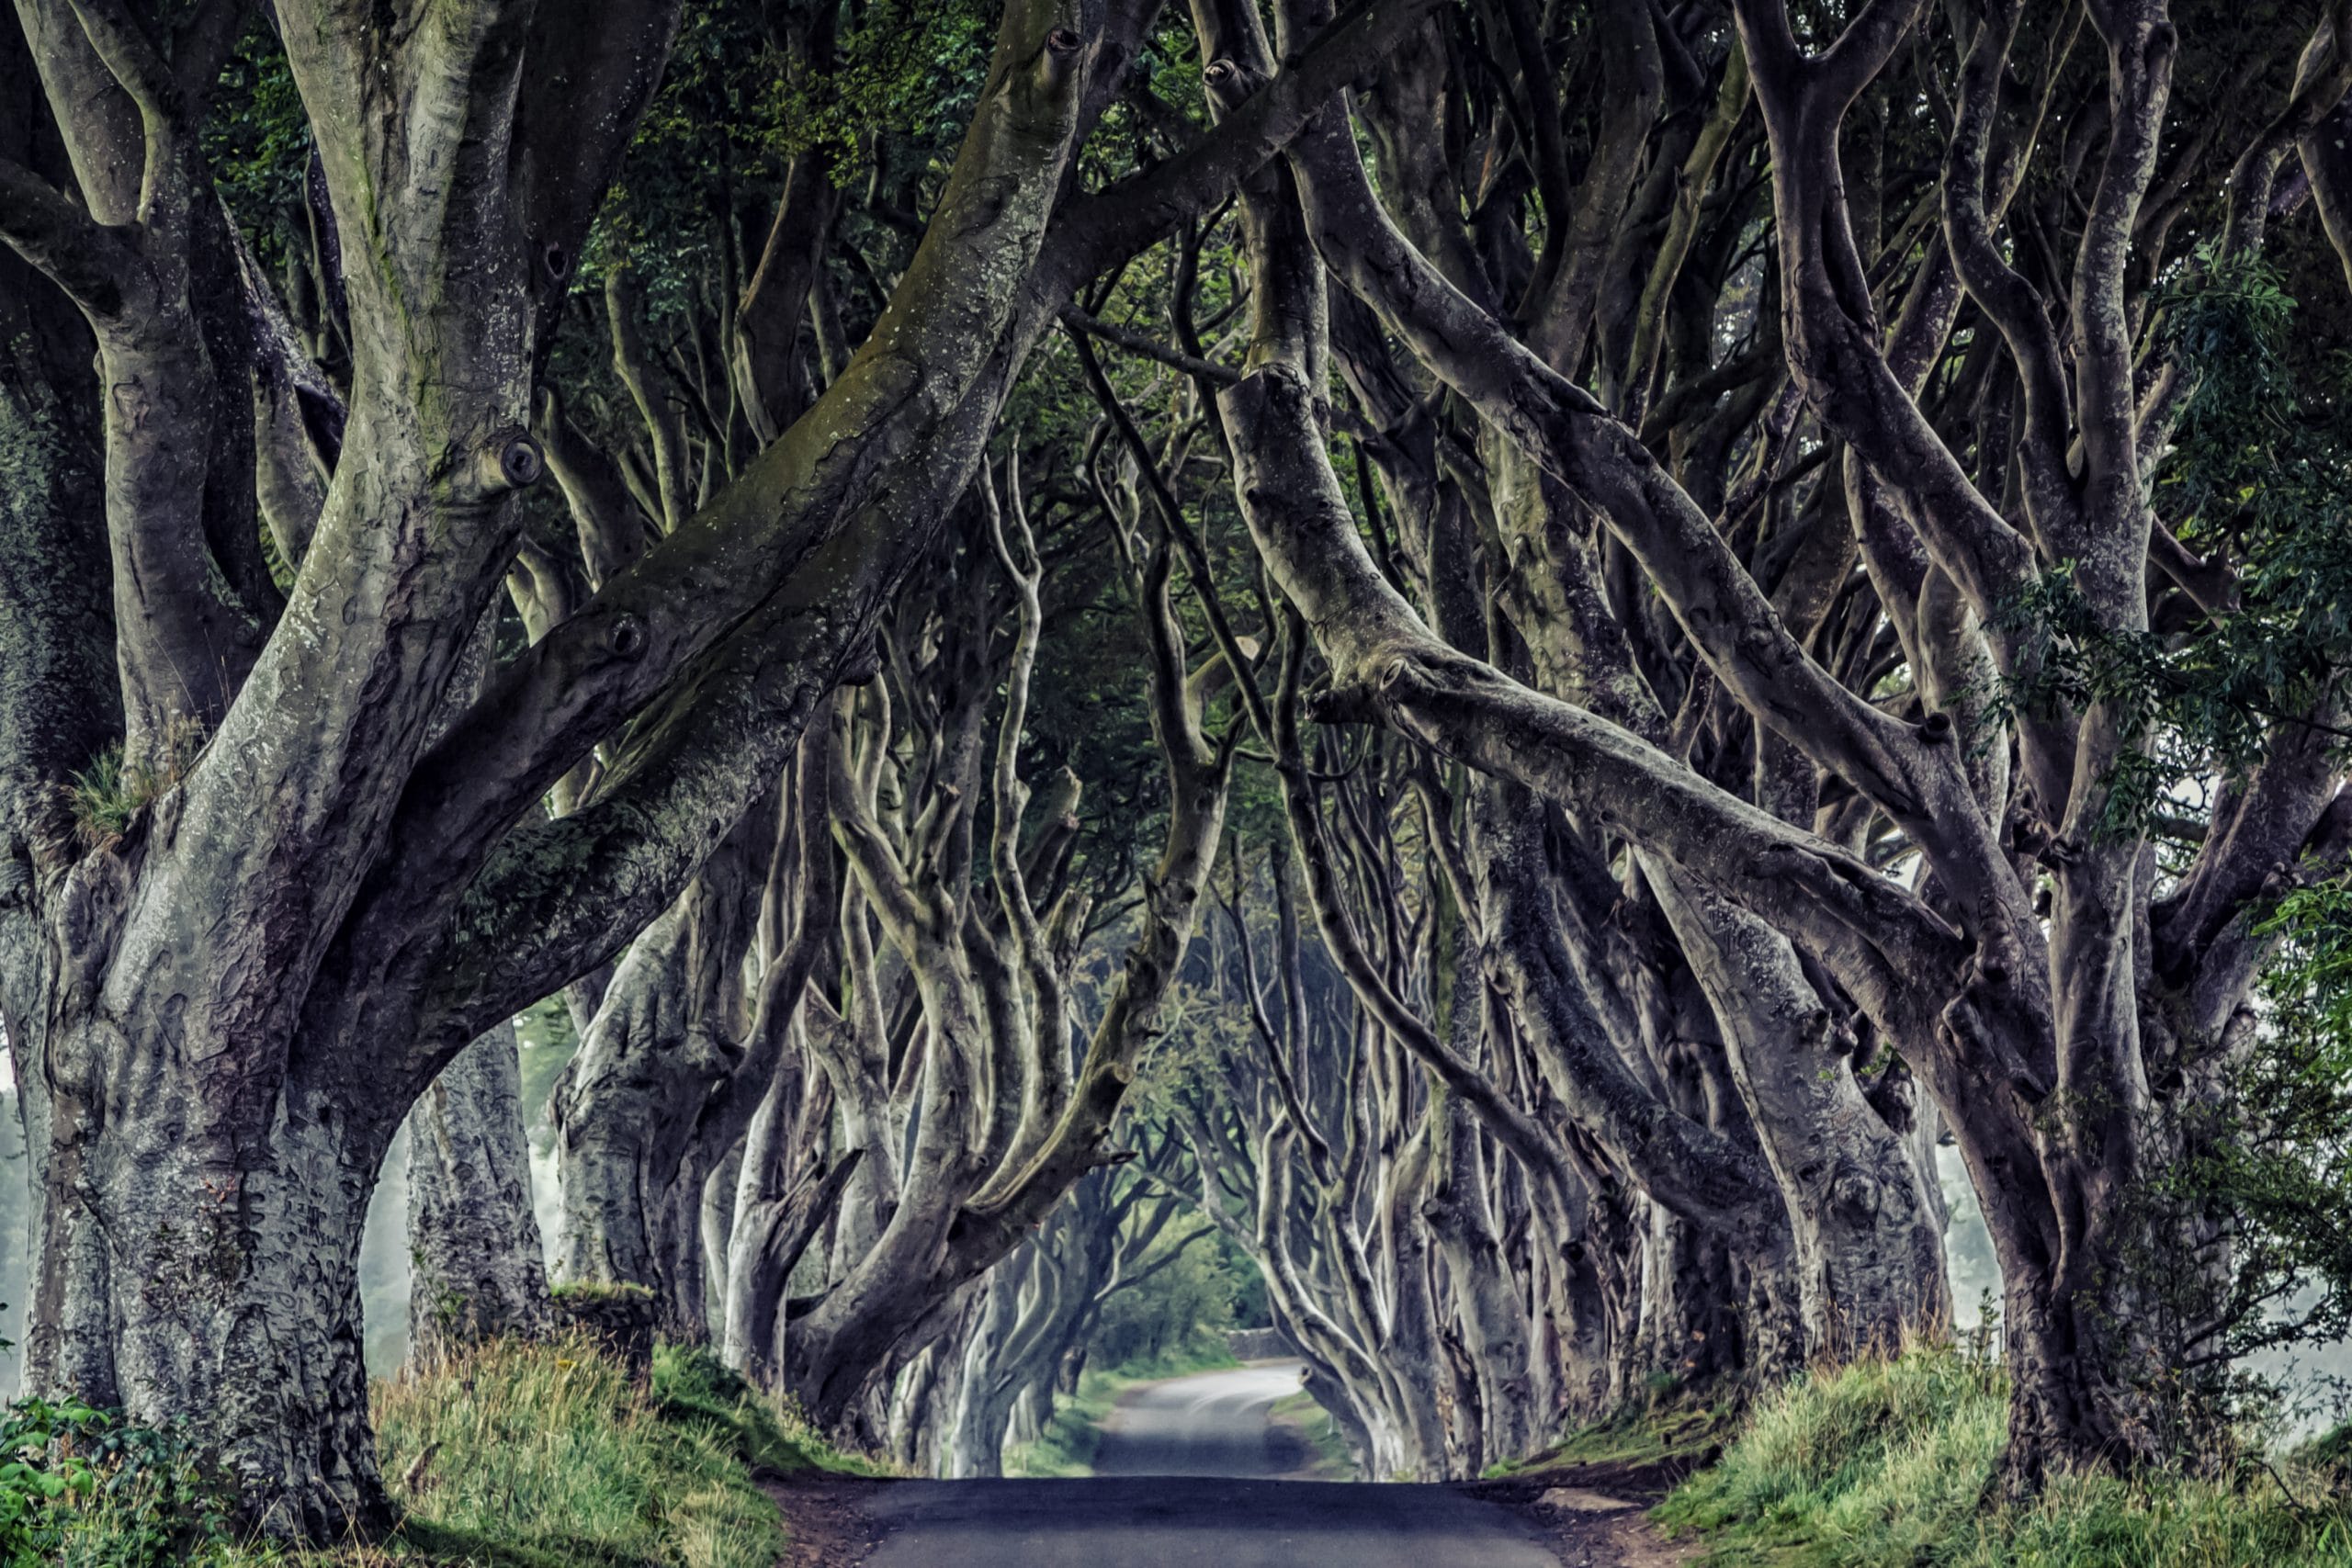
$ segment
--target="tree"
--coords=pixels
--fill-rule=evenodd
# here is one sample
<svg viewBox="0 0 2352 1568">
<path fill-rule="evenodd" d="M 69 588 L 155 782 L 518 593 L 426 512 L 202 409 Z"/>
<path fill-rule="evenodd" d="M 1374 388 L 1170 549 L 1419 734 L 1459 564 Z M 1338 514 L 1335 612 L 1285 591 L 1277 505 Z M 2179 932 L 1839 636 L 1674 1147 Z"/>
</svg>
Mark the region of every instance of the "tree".
<svg viewBox="0 0 2352 1568">
<path fill-rule="evenodd" d="M 1336 702 L 1549 798 L 1634 849 L 1669 909 L 1695 887 L 1800 949 L 1831 985 L 1921 1074 L 1969 1163 L 2004 1265 L 2014 1394 L 2007 1474 L 2024 1489 L 2052 1462 L 2159 1457 L 2149 1342 L 2140 1336 L 2132 1191 L 2167 1160 L 2150 1120 L 2160 1100 L 2208 1092 L 2192 1062 L 2226 1046 L 2263 949 L 2242 936 L 2266 874 L 2316 842 L 2341 773 L 2294 715 L 2283 716 L 2181 879 L 2160 890 L 2140 822 L 2118 807 L 2148 737 L 2116 693 L 2075 694 L 2000 710 L 1985 672 L 2024 683 L 2040 654 L 2018 611 L 2035 586 L 2066 581 L 2098 637 L 2126 637 L 2204 564 L 2159 548 L 2142 468 L 2167 416 L 2138 400 L 2132 295 L 2162 235 L 2141 231 L 2177 37 L 2161 5 L 2089 6 L 2107 60 L 2107 151 L 2088 186 L 2070 285 L 2071 377 L 2048 315 L 2052 297 L 2012 268 L 1988 236 L 2013 165 L 1985 152 L 2002 111 L 2014 11 L 1967 24 L 1954 147 L 1939 175 L 1942 237 L 1928 242 L 1889 346 L 1841 173 L 1841 118 L 1894 59 L 1922 7 L 1868 5 L 1825 50 L 1802 49 L 1778 3 L 1738 6 L 1740 48 L 1771 144 L 1772 231 L 1792 394 L 1843 446 L 1852 533 L 1917 688 L 1917 720 L 1895 716 L 1822 662 L 1812 628 L 1778 607 L 1720 528 L 1649 450 L 1623 410 L 1642 400 L 1626 380 L 1612 409 L 1569 378 L 1583 355 L 1550 360 L 1411 245 L 1373 196 L 1337 111 L 1288 152 L 1307 231 L 1340 277 L 1482 423 L 1594 515 L 1662 601 L 1712 682 L 1753 721 L 1759 763 L 1749 799 L 1664 750 L 1590 691 L 1546 694 L 1433 636 L 1366 552 L 1324 454 L 1311 333 L 1267 344 L 1253 373 L 1222 395 L 1240 445 L 1235 488 L 1272 574 L 1317 635 Z M 1965 298 L 2003 342 L 2015 389 L 2006 445 L 1965 446 L 1920 410 L 1918 382 Z M 2267 213 L 2280 148 L 2342 96 L 2333 22 L 2324 20 L 2289 105 L 2237 164 L 2233 211 Z M 1815 795 L 1795 821 L 1773 809 L 1788 767 L 1815 768 L 1899 833 L 1921 869 L 1906 886 L 1820 829 L 1837 821 Z M 1818 1036 L 1833 1021 L 1793 992 L 1739 1023 Z M 1268 222 L 1255 255 L 1261 278 L 1309 265 L 1303 243 Z M 1753 1094 L 1762 1129 L 1789 1123 Z M 1312 32 L 1311 12 L 1291 10 L 1295 39 Z M 1597 686 L 1588 633 L 1580 675 Z"/>
<path fill-rule="evenodd" d="M 2253 989 L 2345 852 L 2335 381 L 2278 327 L 2286 288 L 2340 322 L 2352 221 L 2344 12 L 2174 0 L 1532 5 L 1277 6 L 1044 0 L 925 13 L 611 0 L 594 17 L 478 0 L 411 19 L 349 5 L 22 0 L 0 64 L 39 69 L 0 131 L 0 1002 L 37 1181 L 31 1381 L 199 1427 L 271 1529 L 322 1538 L 386 1522 L 366 1425 L 353 1269 L 361 1212 L 395 1130 L 436 1083 L 420 1201 L 447 1295 L 534 1314 L 523 1226 L 447 1193 L 466 1148 L 514 1152 L 496 1031 L 561 991 L 584 1038 L 559 1097 L 571 1272 L 633 1286 L 833 1426 L 980 1457 L 1049 1299 L 1035 1233 L 1109 1158 L 1129 1084 L 1155 1061 L 1154 1156 L 1239 1247 L 1379 1470 L 1465 1472 L 1667 1378 L 1730 1390 L 1941 1325 L 1938 1139 L 1965 1158 L 2005 1272 L 2013 1488 L 2065 1461 L 2159 1460 L 2177 1437 L 2156 1372 L 2245 1318 L 2235 1270 L 2262 1235 L 2180 1200 L 2184 1174 L 2228 1168 L 2247 1073 L 2281 1059 Z M 1114 714 L 1048 677 L 1110 615 L 1131 659 Z"/>
<path fill-rule="evenodd" d="M 468 1041 L 612 956 L 678 894 L 778 776 L 808 720 L 863 657 L 872 620 L 966 484 L 1006 389 L 1056 302 L 1272 153 L 1310 104 L 1376 57 L 1418 13 L 1410 4 L 1369 9 L 1225 134 L 1116 191 L 1072 192 L 1071 162 L 1129 66 L 1150 6 L 1008 6 L 955 170 L 869 340 L 771 446 L 470 696 L 465 656 L 518 553 L 522 494 L 549 464 L 532 430 L 537 379 L 589 227 L 677 28 L 674 4 L 614 4 L 597 17 L 481 0 L 400 27 L 375 10 L 326 3 L 279 6 L 275 27 L 312 142 L 332 331 L 348 348 L 347 395 L 307 432 L 330 472 L 286 587 L 271 577 L 254 515 L 263 445 L 247 418 L 253 378 L 300 387 L 203 169 L 198 128 L 243 13 L 228 3 L 173 11 L 28 0 L 18 10 L 55 134 L 0 162 L 0 233 L 70 301 L 96 344 L 96 441 L 62 423 L 34 445 L 5 573 L 9 754 L 6 1024 L 43 1181 L 29 1376 L 155 1420 L 189 1416 L 238 1479 L 256 1521 L 318 1539 L 376 1531 L 389 1517 L 368 1433 L 352 1265 L 366 1195 L 400 1116 Z M 609 776 L 584 808 L 546 818 L 539 801 L 605 744 Z M 90 660 L 93 588 L 111 582 L 112 667 Z M 24 408 L 86 382 L 69 372 L 24 385 Z M 79 840 L 62 786 L 78 773 L 90 805 Z"/>
</svg>

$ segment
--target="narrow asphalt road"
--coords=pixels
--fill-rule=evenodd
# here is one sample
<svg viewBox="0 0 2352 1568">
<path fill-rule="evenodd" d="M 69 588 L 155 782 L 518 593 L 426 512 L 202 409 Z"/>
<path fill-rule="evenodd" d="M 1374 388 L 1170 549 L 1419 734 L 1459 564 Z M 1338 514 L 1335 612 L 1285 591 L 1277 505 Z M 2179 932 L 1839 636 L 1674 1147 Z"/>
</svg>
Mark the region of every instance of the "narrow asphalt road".
<svg viewBox="0 0 2352 1568">
<path fill-rule="evenodd" d="M 1301 1467 L 1306 1458 L 1294 1433 L 1272 1424 L 1271 1406 L 1301 1389 L 1303 1364 L 1295 1361 L 1264 1364 L 1175 1379 L 1144 1386 L 1122 1400 L 1102 1427 L 1092 1467 L 1097 1476 L 1171 1476 L 1272 1478 Z"/>
<path fill-rule="evenodd" d="M 1123 1405 L 1098 1450 L 1099 1476 L 1087 1480 L 901 1483 L 880 1488 L 863 1506 L 885 1539 L 867 1568 L 1558 1568 L 1558 1560 L 1516 1515 L 1444 1486 L 1284 1482 L 1263 1478 L 1296 1463 L 1295 1447 L 1270 1441 L 1269 1406 L 1300 1386 L 1294 1364 L 1174 1380 L 1142 1392 Z"/>
</svg>

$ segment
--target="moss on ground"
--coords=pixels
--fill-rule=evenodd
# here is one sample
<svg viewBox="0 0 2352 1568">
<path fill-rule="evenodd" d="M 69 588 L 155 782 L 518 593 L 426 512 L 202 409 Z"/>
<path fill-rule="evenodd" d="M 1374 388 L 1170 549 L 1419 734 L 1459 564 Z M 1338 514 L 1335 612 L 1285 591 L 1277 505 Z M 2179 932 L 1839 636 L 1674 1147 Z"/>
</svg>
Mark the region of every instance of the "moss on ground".
<svg viewBox="0 0 2352 1568">
<path fill-rule="evenodd" d="M 1713 1459 L 1737 1423 L 1730 1405 L 1688 1404 L 1668 1397 L 1577 1430 L 1558 1442 L 1524 1458 L 1490 1466 L 1484 1475 L 1488 1479 L 1543 1480 L 1559 1472 L 1599 1467 L 1631 1470 L 1679 1465 L 1693 1469 Z"/>
</svg>

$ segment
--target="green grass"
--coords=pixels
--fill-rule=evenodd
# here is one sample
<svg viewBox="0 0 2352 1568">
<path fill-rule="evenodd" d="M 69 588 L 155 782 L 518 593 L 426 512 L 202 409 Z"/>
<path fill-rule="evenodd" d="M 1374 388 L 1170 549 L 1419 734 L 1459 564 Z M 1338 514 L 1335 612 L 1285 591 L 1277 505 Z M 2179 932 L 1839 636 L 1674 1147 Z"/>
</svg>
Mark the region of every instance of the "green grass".
<svg viewBox="0 0 2352 1568">
<path fill-rule="evenodd" d="M 1125 1392 L 1137 1384 L 1238 1366 L 1219 1336 L 1202 1336 L 1152 1357 L 1114 1369 L 1084 1371 L 1076 1395 L 1057 1395 L 1054 1415 L 1036 1441 L 1008 1447 L 1003 1469 L 1009 1477 L 1069 1478 L 1091 1475 L 1091 1462 L 1101 1439 L 1101 1427 Z"/>
<path fill-rule="evenodd" d="M 73 774 L 66 789 L 66 802 L 85 850 L 107 850 L 120 842 L 141 812 L 182 780 L 206 739 L 201 725 L 191 719 L 175 720 L 163 737 L 161 756 L 151 762 L 126 762 L 119 742 L 93 758 L 86 771 Z"/>
<path fill-rule="evenodd" d="M 383 1473 L 405 1517 L 393 1538 L 380 1545 L 296 1553 L 269 1546 L 223 1547 L 167 1560 L 213 1568 L 774 1568 L 787 1543 L 780 1516 L 759 1484 L 765 1473 L 869 1468 L 833 1453 L 789 1413 L 761 1397 L 707 1351 L 661 1347 L 649 1382 L 641 1385 L 581 1336 L 544 1344 L 495 1343 L 466 1355 L 428 1377 L 376 1383 L 372 1402 Z M 127 1521 L 93 1518 L 60 1561 L 67 1568 L 147 1568 L 148 1561 L 126 1552 Z"/>
<path fill-rule="evenodd" d="M 1120 1393 L 1136 1380 L 1122 1380 L 1110 1373 L 1091 1371 L 1082 1374 L 1076 1395 L 1057 1395 L 1053 1416 L 1036 1441 L 1009 1447 L 1004 1457 L 1004 1472 L 1009 1476 L 1042 1478 L 1082 1477 L 1091 1474 L 1091 1463 L 1100 1441 L 1101 1425 L 1115 1405 Z"/>
<path fill-rule="evenodd" d="M 706 1352 L 662 1348 L 648 1387 L 640 1387 L 582 1337 L 547 1345 L 493 1344 L 430 1378 L 379 1384 L 375 1403 L 381 1463 L 407 1520 L 390 1551 L 343 1554 L 337 1564 L 406 1558 L 482 1568 L 535 1568 L 543 1562 L 653 1568 L 773 1568 L 786 1543 L 778 1514 L 753 1479 L 758 1467 L 785 1472 L 806 1468 L 810 1447 Z"/>
<path fill-rule="evenodd" d="M 1634 1406 L 1610 1418 L 1575 1431 L 1562 1440 L 1525 1457 L 1491 1465 L 1484 1473 L 1486 1479 L 1542 1477 L 1552 1472 L 1592 1465 L 1643 1466 L 1679 1460 L 1695 1465 L 1722 1444 L 1736 1421 L 1728 1404 L 1699 1405 L 1677 1399 L 1671 1387 L 1661 1387 L 1646 1406 Z"/>
<path fill-rule="evenodd" d="M 1313 1394 L 1304 1390 L 1277 1401 L 1271 1408 L 1271 1416 L 1302 1434 L 1315 1456 L 1309 1470 L 1319 1479 L 1353 1480 L 1359 1476 L 1354 1457 L 1336 1420 Z"/>
<path fill-rule="evenodd" d="M 741 1461 L 757 1474 L 763 1472 L 785 1475 L 810 1470 L 872 1477 L 888 1472 L 860 1456 L 843 1454 L 832 1448 L 790 1403 L 762 1396 L 707 1350 L 663 1344 L 656 1350 L 651 1385 L 660 1416 L 673 1425 L 701 1427 L 728 1437 Z"/>
<path fill-rule="evenodd" d="M 2253 1568 L 2352 1567 L 2352 1493 L 2335 1466 L 2294 1457 L 2235 1487 L 2171 1476 L 2064 1475 L 2030 1508 L 1991 1508 L 1984 1500 L 2006 1429 L 2007 1381 L 1997 1363 L 1945 1347 L 1803 1379 L 1762 1399 L 1719 1463 L 1691 1478 L 1656 1512 L 1662 1525 L 1702 1537 L 1708 1562 L 1728 1568 Z"/>
</svg>

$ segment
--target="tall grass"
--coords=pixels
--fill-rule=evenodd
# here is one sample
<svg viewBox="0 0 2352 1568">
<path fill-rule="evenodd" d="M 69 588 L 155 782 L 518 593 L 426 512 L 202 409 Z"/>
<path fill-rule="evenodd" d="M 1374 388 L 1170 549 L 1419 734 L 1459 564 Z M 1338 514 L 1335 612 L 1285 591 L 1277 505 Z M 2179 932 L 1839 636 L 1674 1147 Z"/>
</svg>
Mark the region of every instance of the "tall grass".
<svg viewBox="0 0 2352 1568">
<path fill-rule="evenodd" d="M 2030 1508 L 1991 1508 L 1984 1500 L 2006 1431 L 2007 1376 L 1991 1358 L 1939 1347 L 1799 1380 L 1764 1399 L 1718 1464 L 1688 1481 L 1657 1512 L 1661 1523 L 1703 1533 L 1713 1564 L 1773 1564 L 1777 1568 L 2352 1568 L 2352 1490 L 2335 1465 L 2292 1458 L 2234 1486 L 2171 1476 L 2063 1475 Z"/>
<path fill-rule="evenodd" d="M 663 1348 L 650 1386 L 641 1386 L 584 1339 L 544 1345 L 496 1342 L 468 1354 L 432 1376 L 379 1384 L 374 1404 L 382 1468 L 405 1515 L 405 1542 L 444 1559 L 503 1565 L 532 1561 L 693 1568 L 772 1568 L 785 1545 L 778 1516 L 752 1478 L 753 1464 L 793 1469 L 806 1462 L 775 1420 L 759 1420 L 745 1391 L 704 1354 Z"/>
<path fill-rule="evenodd" d="M 87 1510 L 38 1562 L 84 1568 L 774 1568 L 787 1543 L 778 1512 L 761 1488 L 763 1476 L 812 1467 L 854 1469 L 789 1414 L 758 1395 L 707 1352 L 665 1346 L 657 1352 L 650 1379 L 639 1382 L 582 1336 L 545 1343 L 496 1342 L 458 1356 L 426 1376 L 375 1383 L 371 1401 L 382 1471 L 404 1518 L 390 1541 L 299 1552 L 266 1544 L 177 1546 L 158 1556 L 148 1546 L 156 1521 L 142 1515 L 135 1495 Z"/>
</svg>

